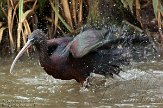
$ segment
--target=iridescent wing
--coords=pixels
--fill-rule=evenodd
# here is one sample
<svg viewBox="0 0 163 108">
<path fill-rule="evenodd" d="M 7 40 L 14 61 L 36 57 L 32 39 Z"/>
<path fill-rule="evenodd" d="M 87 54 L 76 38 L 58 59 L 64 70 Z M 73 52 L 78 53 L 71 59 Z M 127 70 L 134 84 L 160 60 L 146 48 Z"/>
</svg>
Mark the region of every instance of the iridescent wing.
<svg viewBox="0 0 163 108">
<path fill-rule="evenodd" d="M 78 58 L 82 57 L 92 51 L 98 48 L 109 41 L 107 38 L 107 36 L 108 30 L 104 29 L 98 30 L 92 29 L 88 29 L 90 30 L 87 30 L 77 35 L 73 40 L 73 41 L 70 42 L 65 49 L 70 51 L 72 53 L 73 57 Z"/>
</svg>

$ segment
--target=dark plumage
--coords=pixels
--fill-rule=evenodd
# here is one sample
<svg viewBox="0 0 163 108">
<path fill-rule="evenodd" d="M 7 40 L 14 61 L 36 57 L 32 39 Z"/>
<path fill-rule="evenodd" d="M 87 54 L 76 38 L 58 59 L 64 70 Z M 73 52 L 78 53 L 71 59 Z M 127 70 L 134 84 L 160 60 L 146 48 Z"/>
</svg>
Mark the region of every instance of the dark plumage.
<svg viewBox="0 0 163 108">
<path fill-rule="evenodd" d="M 141 46 L 140 52 L 144 51 L 146 47 L 144 47 L 150 45 L 151 45 L 151 41 L 148 37 L 144 36 L 127 37 L 117 38 L 110 38 L 112 37 L 116 37 L 111 33 L 110 29 L 106 30 L 107 29 L 97 30 L 91 29 L 81 33 L 74 38 L 70 37 L 66 37 L 49 40 L 47 41 L 45 37 L 45 35 L 41 30 L 37 30 L 33 31 L 31 35 L 29 37 L 27 44 L 24 46 L 15 59 L 11 67 L 10 72 L 11 72 L 13 68 L 16 61 L 29 46 L 34 45 L 36 48 L 39 54 L 39 58 L 41 66 L 42 66 L 47 73 L 48 74 L 53 76 L 54 78 L 66 80 L 74 79 L 78 82 L 83 83 L 86 79 L 92 72 L 97 74 L 106 75 L 113 77 L 113 73 L 114 74 L 118 75 L 121 69 L 122 64 L 123 65 L 127 65 L 129 64 L 131 59 L 135 58 L 137 57 L 133 57 L 134 53 L 138 51 L 139 51 L 139 47 L 138 50 L 134 50 L 135 46 Z M 142 45 L 143 43 L 145 46 Z"/>
</svg>

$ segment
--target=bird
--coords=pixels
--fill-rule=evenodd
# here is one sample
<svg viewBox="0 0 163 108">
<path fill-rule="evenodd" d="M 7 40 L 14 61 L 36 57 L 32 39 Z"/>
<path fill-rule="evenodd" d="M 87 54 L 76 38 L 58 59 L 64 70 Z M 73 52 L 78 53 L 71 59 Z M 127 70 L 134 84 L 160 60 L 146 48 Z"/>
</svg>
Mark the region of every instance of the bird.
<svg viewBox="0 0 163 108">
<path fill-rule="evenodd" d="M 98 74 L 111 77 L 113 78 L 114 75 L 119 75 L 119 72 L 123 70 L 122 69 L 121 66 L 130 64 L 131 59 L 133 59 L 132 52 L 136 51 L 135 50 L 132 46 L 139 44 L 137 45 L 144 43 L 148 45 L 151 44 L 150 40 L 148 37 L 144 36 L 135 36 L 135 38 L 131 37 L 123 38 L 124 37 L 118 38 L 113 38 L 111 37 L 116 37 L 110 32 L 118 32 L 116 31 L 111 31 L 111 29 L 102 29 L 98 30 L 94 29 L 89 29 L 81 33 L 80 33 L 75 37 L 64 37 L 47 40 L 47 36 L 46 35 L 42 30 L 38 29 L 35 29 L 30 35 L 27 42 L 15 58 L 11 66 L 10 71 L 13 75 L 13 69 L 17 61 L 30 46 L 34 45 L 39 55 L 39 60 L 40 64 L 48 75 L 50 75 L 56 79 L 67 80 L 75 79 L 79 83 L 83 84 L 90 75 L 92 73 Z M 130 49 L 134 49 L 133 51 Z M 141 51 L 139 52 L 142 52 L 142 48 Z M 145 49 L 143 45 L 144 50 Z"/>
</svg>

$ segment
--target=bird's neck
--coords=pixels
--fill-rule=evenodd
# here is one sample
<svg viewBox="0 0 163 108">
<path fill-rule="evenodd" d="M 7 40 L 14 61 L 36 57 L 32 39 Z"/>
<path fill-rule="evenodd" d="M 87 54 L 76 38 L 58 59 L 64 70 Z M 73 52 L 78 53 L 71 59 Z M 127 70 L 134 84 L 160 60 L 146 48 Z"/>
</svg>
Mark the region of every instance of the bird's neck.
<svg viewBox="0 0 163 108">
<path fill-rule="evenodd" d="M 39 55 L 39 59 L 41 64 L 41 66 L 48 65 L 50 63 L 50 59 L 48 53 L 47 49 L 48 50 L 47 44 L 45 39 L 44 42 L 43 40 L 40 44 L 36 45 L 36 49 L 37 49 Z"/>
</svg>

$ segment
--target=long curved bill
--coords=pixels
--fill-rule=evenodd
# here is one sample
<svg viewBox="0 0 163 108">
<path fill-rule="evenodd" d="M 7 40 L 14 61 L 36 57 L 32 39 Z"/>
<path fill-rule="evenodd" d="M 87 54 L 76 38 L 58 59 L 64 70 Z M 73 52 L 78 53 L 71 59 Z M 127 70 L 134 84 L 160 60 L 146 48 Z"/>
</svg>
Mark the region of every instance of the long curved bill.
<svg viewBox="0 0 163 108">
<path fill-rule="evenodd" d="M 15 74 L 13 72 L 14 65 L 15 67 L 16 62 L 23 54 L 28 48 L 32 45 L 31 40 L 28 40 L 26 44 L 25 45 L 17 55 L 14 60 L 11 66 L 10 71 L 11 74 Z"/>
</svg>

